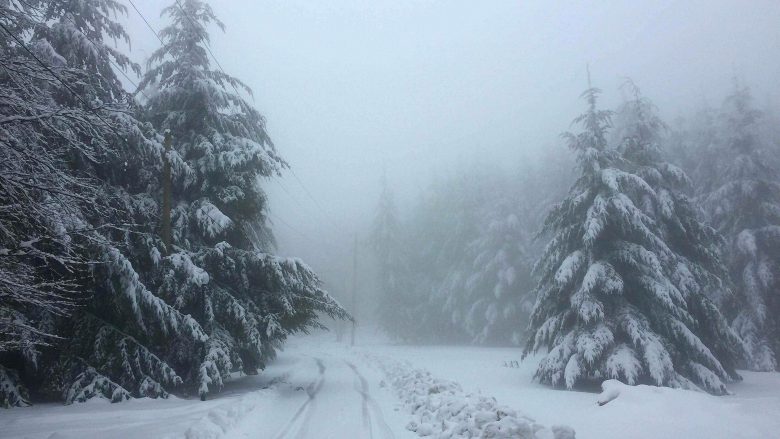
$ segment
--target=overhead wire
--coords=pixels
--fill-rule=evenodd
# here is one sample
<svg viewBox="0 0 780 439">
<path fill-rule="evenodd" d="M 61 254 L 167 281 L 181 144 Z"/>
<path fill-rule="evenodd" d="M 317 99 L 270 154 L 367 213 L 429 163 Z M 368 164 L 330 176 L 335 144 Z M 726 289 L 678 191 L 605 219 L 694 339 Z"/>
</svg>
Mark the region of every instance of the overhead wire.
<svg viewBox="0 0 780 439">
<path fill-rule="evenodd" d="M 10 31 L 4 24 L 0 22 L 0 28 L 14 40 L 43 68 L 50 74 L 61 84 L 80 102 L 88 109 L 95 114 L 95 116 L 123 141 L 127 144 L 127 139 L 122 135 L 107 121 L 100 115 L 98 111 L 89 104 L 74 90 L 49 66 L 30 50 L 28 46 L 19 38 Z M 308 236 L 294 227 L 272 212 L 268 211 L 268 213 L 272 218 L 292 231 L 308 240 L 312 240 Z M 132 0 L 128 0 L 136 12 L 142 19 L 155 36 L 164 44 L 163 40 L 136 6 Z M 109 57 L 108 61 L 133 85 L 138 89 L 138 85 L 112 60 Z M 99 47 L 97 43 L 78 28 L 74 22 L 68 18 L 76 30 L 80 33 L 92 44 L 96 47 Z M 227 75 L 219 62 L 206 43 L 206 48 L 222 72 Z M 302 207 L 299 201 L 279 182 L 280 186 L 294 201 Z M 40 14 L 42 11 L 23 0 L 19 1 Z M 187 18 L 192 21 L 188 14 L 183 9 L 178 0 L 175 0 L 177 4 Z M 41 17 L 35 17 L 30 14 L 31 18 L 38 24 L 41 24 Z M 230 83 L 233 87 L 237 94 L 239 93 L 234 84 Z M 298 179 L 296 174 L 296 178 L 303 187 L 302 182 Z M 311 196 L 307 189 L 304 187 L 308 195 Z"/>
<path fill-rule="evenodd" d="M 132 0 L 127 0 L 131 5 L 138 15 L 139 15 L 146 25 L 150 30 L 157 38 L 160 42 L 160 43 L 164 45 L 164 43 L 158 32 L 154 29 L 146 18 L 140 11 Z"/>
<path fill-rule="evenodd" d="M 139 87 L 137 83 L 132 79 L 129 76 L 124 70 L 124 69 L 109 57 L 106 57 L 109 63 L 116 68 L 119 73 L 126 78 L 128 82 L 135 87 L 136 92 L 140 92 L 145 98 L 149 99 L 149 96 L 144 93 Z M 65 14 L 62 17 L 68 20 L 80 34 L 86 38 L 94 47 L 98 48 L 100 47 L 94 40 L 84 33 L 70 17 L 69 15 Z M 24 0 L 18 0 L 18 1 L 41 14 L 44 13 L 36 7 L 31 5 Z M 38 17 L 38 20 L 37 24 L 42 24 L 43 17 Z"/>
<path fill-rule="evenodd" d="M 203 41 L 205 48 L 208 52 L 215 63 L 225 77 L 230 77 L 225 71 L 219 61 L 216 57 L 211 49 L 207 39 L 202 35 L 200 36 L 203 37 Z M 181 11 L 185 18 L 197 29 L 199 29 L 198 25 L 189 15 L 185 10 L 181 4 L 180 0 L 175 0 L 175 2 Z M 241 94 L 235 85 L 232 81 L 225 81 L 230 84 L 240 99 Z"/>
<path fill-rule="evenodd" d="M 292 168 L 289 168 L 294 177 L 307 195 L 310 198 L 325 217 L 332 221 L 332 217 L 326 213 L 323 207 L 303 183 Z M 218 59 L 214 54 L 207 40 L 204 38 L 203 43 L 205 48 L 221 72 L 227 77 L 230 77 L 225 71 Z M 197 23 L 190 16 L 184 8 L 179 0 L 174 1 L 185 18 L 197 29 L 198 27 Z M 240 98 L 241 94 L 233 82 L 229 81 L 225 81 L 231 85 L 239 98 Z M 282 189 L 290 195 L 288 191 L 284 188 Z"/>
<path fill-rule="evenodd" d="M 116 130 L 116 128 L 103 118 L 97 110 L 88 103 L 74 90 L 50 67 L 45 63 L 20 39 L 15 35 L 0 21 L 0 28 L 14 40 L 40 65 L 60 83 L 79 101 L 88 109 L 115 134 L 129 146 L 126 138 Z M 3 15 L 8 18 L 4 11 Z"/>
</svg>

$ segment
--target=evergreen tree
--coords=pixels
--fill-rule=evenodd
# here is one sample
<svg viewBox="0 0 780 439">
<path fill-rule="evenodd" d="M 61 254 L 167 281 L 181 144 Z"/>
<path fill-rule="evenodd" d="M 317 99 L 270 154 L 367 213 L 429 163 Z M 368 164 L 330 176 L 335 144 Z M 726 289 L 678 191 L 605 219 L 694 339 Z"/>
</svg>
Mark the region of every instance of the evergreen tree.
<svg viewBox="0 0 780 439">
<path fill-rule="evenodd" d="M 516 212 L 519 203 L 511 199 L 490 199 L 483 208 L 477 236 L 464 249 L 464 264 L 445 280 L 449 293 L 444 308 L 452 314 L 453 323 L 459 324 L 475 344 L 520 344 L 524 331 L 524 322 L 533 303 L 528 294 L 533 288 L 531 281 L 531 264 L 527 253 L 528 239 L 524 232 L 524 225 Z"/>
<path fill-rule="evenodd" d="M 170 131 L 174 140 L 174 149 L 193 172 L 173 180 L 172 247 L 163 250 L 170 255 L 159 259 L 159 281 L 152 284 L 162 298 L 180 312 L 191 314 L 208 335 L 203 348 L 175 347 L 191 355 L 179 354 L 180 369 L 187 371 L 183 380 L 197 382 L 201 397 L 221 388 L 224 378 L 235 368 L 251 374 L 262 368 L 289 334 L 320 326 L 316 319 L 318 311 L 334 317 L 347 318 L 345 311 L 322 289 L 316 275 L 299 260 L 280 258 L 262 251 L 269 246 L 256 231 L 266 229 L 266 197 L 261 186 L 262 180 L 277 174 L 287 165 L 278 155 L 266 131 L 264 118 L 236 92 L 238 87 L 249 93 L 250 89 L 236 79 L 211 68 L 207 48 L 209 41 L 207 26 L 212 23 L 223 27 L 207 4 L 199 0 L 183 0 L 165 8 L 163 13 L 171 19 L 171 24 L 159 33 L 165 42 L 149 59 L 149 69 L 139 86 L 150 95 L 144 112 L 157 129 Z"/>
<path fill-rule="evenodd" d="M 419 322 L 417 332 L 425 341 L 446 342 L 463 342 L 472 340 L 466 329 L 466 315 L 472 304 L 472 298 L 463 298 L 462 286 L 475 270 L 466 248 L 479 236 L 480 224 L 480 214 L 485 211 L 485 201 L 489 190 L 487 181 L 495 181 L 489 177 L 493 170 L 475 168 L 463 171 L 432 186 L 421 202 L 412 219 L 410 232 L 414 250 L 411 259 L 415 272 L 413 276 L 417 307 L 416 317 Z M 461 289 L 459 294 L 455 289 Z"/>
<path fill-rule="evenodd" d="M 207 338 L 201 327 L 190 317 L 179 312 L 146 288 L 136 268 L 157 251 L 152 229 L 132 224 L 155 224 L 148 191 L 154 187 L 162 147 L 150 125 L 144 125 L 136 119 L 137 109 L 132 98 L 122 87 L 112 67 L 137 72 L 141 70 L 119 51 L 104 43 L 104 37 L 128 40 L 128 36 L 114 17 L 125 12 L 124 6 L 110 0 L 71 1 L 61 0 L 49 2 L 22 2 L 30 8 L 25 14 L 36 19 L 30 43 L 47 54 L 52 65 L 62 65 L 79 75 L 71 80 L 67 92 L 53 93 L 52 98 L 57 105 L 95 114 L 91 130 L 53 139 L 53 144 L 67 145 L 75 141 L 99 147 L 90 155 L 72 153 L 62 156 L 59 164 L 70 174 L 86 177 L 98 187 L 91 203 L 99 202 L 99 208 L 77 212 L 70 221 L 89 231 L 81 252 L 90 256 L 94 262 L 78 281 L 79 288 L 93 293 L 89 300 L 84 300 L 70 317 L 54 319 L 53 326 L 65 342 L 46 352 L 46 367 L 26 371 L 29 381 L 34 382 L 38 393 L 61 393 L 67 404 L 99 396 L 118 401 L 134 396 L 167 396 L 163 386 L 173 387 L 181 382 L 170 365 L 152 353 L 180 337 L 192 343 L 201 343 Z"/>
<path fill-rule="evenodd" d="M 732 279 L 736 285 L 736 295 L 732 298 L 726 297 L 723 301 L 727 314 L 733 318 L 733 326 L 746 343 L 750 356 L 749 367 L 756 370 L 777 370 L 780 356 L 780 282 L 780 172 L 777 167 L 776 146 L 767 144 L 759 128 L 762 114 L 753 107 L 749 88 L 736 84 L 735 90 L 726 100 L 720 116 L 720 129 L 715 151 L 705 160 L 717 163 L 718 172 L 707 173 L 709 191 L 702 196 L 703 204 L 712 223 L 726 238 L 725 252 Z"/>
<path fill-rule="evenodd" d="M 407 257 L 404 253 L 404 244 L 400 222 L 398 218 L 393 194 L 387 183 L 386 177 L 382 176 L 381 191 L 375 219 L 373 225 L 371 237 L 371 245 L 376 265 L 378 280 L 378 302 L 377 311 L 379 324 L 390 334 L 406 339 L 412 338 L 416 325 L 412 310 L 416 307 L 414 296 L 410 298 L 411 286 L 408 281 L 409 270 Z"/>
<path fill-rule="evenodd" d="M 644 383 L 690 388 L 699 387 L 720 395 L 726 392 L 724 383 L 737 378 L 731 356 L 717 357 L 719 349 L 707 343 L 717 337 L 720 327 L 717 312 L 697 286 L 682 291 L 681 273 L 690 269 L 670 245 L 659 222 L 646 212 L 648 206 L 669 205 L 643 178 L 632 172 L 633 165 L 606 142 L 613 113 L 596 108 L 599 89 L 589 88 L 583 95 L 588 104 L 587 111 L 574 120 L 583 127 L 581 133 L 564 135 L 570 148 L 576 152 L 581 175 L 565 199 L 550 211 L 542 230 L 553 235 L 535 267 L 540 277 L 535 306 L 531 316 L 532 335 L 526 346 L 525 355 L 544 347 L 548 350 L 535 375 L 542 383 L 571 387 L 608 378 L 619 379 L 629 384 Z M 692 283 L 695 278 L 692 274 L 685 280 Z"/>
<path fill-rule="evenodd" d="M 666 125 L 658 115 L 658 111 L 651 101 L 643 96 L 634 82 L 629 80 L 623 85 L 628 97 L 616 113 L 615 133 L 620 133 L 616 140 L 623 157 L 629 163 L 633 173 L 642 178 L 653 190 L 657 198 L 655 202 L 646 196 L 638 206 L 654 220 L 665 243 L 674 254 L 676 259 L 671 265 L 670 278 L 683 296 L 687 307 L 695 318 L 694 330 L 728 370 L 734 370 L 745 353 L 740 339 L 728 326 L 726 320 L 716 308 L 717 299 L 731 296 L 728 270 L 720 258 L 720 247 L 724 241 L 718 231 L 702 221 L 703 213 L 689 196 L 692 191 L 692 183 L 683 170 L 664 160 L 666 154 L 664 148 Z"/>
<path fill-rule="evenodd" d="M 0 398 L 5 406 L 27 404 L 16 372 L 9 370 L 9 366 L 25 370 L 28 384 L 36 382 L 31 377 L 51 375 L 50 358 L 44 356 L 52 346 L 61 345 L 63 337 L 58 324 L 73 311 L 84 285 L 87 268 L 97 262 L 92 250 L 105 242 L 98 233 L 99 225 L 91 222 L 89 218 L 100 218 L 104 207 L 102 186 L 93 173 L 83 172 L 75 163 L 102 163 L 114 152 L 112 119 L 114 112 L 106 105 L 93 99 L 89 92 L 89 74 L 78 66 L 72 66 L 48 41 L 37 36 L 49 25 L 39 20 L 44 11 L 41 2 L 0 2 L 0 62 L 3 68 L 0 72 L 0 213 L 0 358 L 3 384 L 0 388 Z"/>
</svg>

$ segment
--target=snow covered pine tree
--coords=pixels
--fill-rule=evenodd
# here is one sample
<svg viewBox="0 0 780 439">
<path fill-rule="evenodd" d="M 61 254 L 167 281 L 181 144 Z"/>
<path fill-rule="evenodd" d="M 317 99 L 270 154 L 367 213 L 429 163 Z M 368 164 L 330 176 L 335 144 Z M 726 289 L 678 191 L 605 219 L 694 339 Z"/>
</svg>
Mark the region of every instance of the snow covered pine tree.
<svg viewBox="0 0 780 439">
<path fill-rule="evenodd" d="M 69 109 L 64 122 L 80 121 L 87 126 L 80 131 L 64 132 L 48 141 L 51 146 L 60 143 L 69 152 L 60 156 L 58 165 L 97 187 L 91 194 L 79 194 L 90 209 L 68 209 L 48 217 L 59 219 L 63 231 L 81 230 L 81 240 L 70 239 L 68 243 L 85 242 L 75 249 L 93 259 L 90 265 L 83 264 L 78 281 L 79 289 L 93 293 L 89 300 L 81 300 L 73 315 L 52 319 L 50 324 L 65 341 L 47 349 L 41 367 L 28 367 L 25 374 L 28 381 L 36 385 L 37 393 L 62 395 L 68 404 L 98 396 L 117 401 L 136 396 L 166 396 L 163 386 L 173 387 L 181 381 L 170 366 L 150 351 L 158 349 L 177 337 L 184 337 L 195 343 L 207 336 L 192 318 L 182 314 L 146 289 L 133 265 L 139 261 L 132 239 L 151 241 L 150 235 L 137 227 L 132 230 L 115 226 L 135 223 L 154 224 L 153 220 L 132 215 L 148 210 L 150 196 L 145 192 L 154 173 L 134 175 L 140 169 L 153 170 L 162 149 L 149 125 L 145 127 L 133 117 L 138 112 L 130 95 L 124 91 L 113 67 L 141 71 L 126 56 L 102 42 L 104 37 L 129 40 L 122 26 L 111 18 L 125 8 L 112 0 L 21 2 L 25 9 L 19 14 L 28 19 L 36 18 L 29 44 L 39 50 L 54 71 L 71 74 L 63 78 L 63 90 L 52 90 L 52 104 Z M 79 144 L 91 146 L 87 153 L 77 154 Z M 140 247 L 141 256 L 148 258 L 149 249 Z M 41 128 L 33 127 L 32 133 L 40 132 Z"/>
<path fill-rule="evenodd" d="M 389 187 L 385 175 L 381 181 L 381 191 L 375 219 L 373 225 L 370 241 L 378 276 L 378 300 L 377 311 L 379 324 L 389 334 L 408 340 L 414 334 L 416 327 L 413 310 L 420 304 L 416 302 L 409 280 L 408 255 L 404 255 L 404 242 L 400 223 L 397 214 L 393 193 Z"/>
<path fill-rule="evenodd" d="M 704 207 L 713 225 L 726 237 L 725 252 L 736 291 L 735 297 L 725 297 L 723 303 L 735 329 L 744 340 L 750 357 L 748 366 L 752 369 L 762 371 L 778 370 L 780 363 L 780 175 L 776 145 L 768 145 L 768 136 L 763 136 L 759 128 L 762 114 L 752 106 L 750 91 L 747 87 L 735 83 L 735 90 L 726 100 L 720 116 L 721 130 L 713 144 L 714 153 L 709 155 L 706 161 L 712 161 L 717 172 L 707 173 L 707 186 L 713 189 L 702 196 Z"/>
<path fill-rule="evenodd" d="M 60 323 L 71 319 L 75 298 L 83 298 L 84 280 L 88 267 L 95 261 L 93 249 L 103 241 L 88 218 L 100 218 L 106 204 L 102 184 L 81 165 L 103 162 L 114 150 L 111 140 L 113 129 L 109 124 L 114 112 L 104 101 L 97 100 L 89 79 L 95 72 L 88 72 L 59 53 L 51 41 L 40 35 L 53 30 L 47 23 L 54 17 L 46 15 L 42 2 L 0 2 L 0 44 L 2 68 L 0 75 L 0 212 L 0 294 L 0 362 L 24 370 L 27 384 L 40 382 L 37 378 L 55 376 L 51 351 L 62 344 L 63 333 Z M 8 383 L 19 375 L 0 365 L 3 383 L 0 395 L 1 405 L 22 405 L 27 403 L 18 384 Z"/>
<path fill-rule="evenodd" d="M 350 318 L 341 306 L 322 289 L 316 276 L 301 260 L 277 257 L 266 252 L 271 247 L 266 216 L 266 198 L 261 185 L 262 180 L 281 172 L 287 165 L 278 155 L 266 131 L 264 118 L 239 95 L 238 88 L 251 93 L 247 86 L 221 71 L 211 69 L 207 48 L 209 40 L 207 26 L 212 23 L 224 28 L 208 4 L 199 0 L 177 0 L 162 12 L 171 18 L 171 24 L 159 33 L 165 44 L 152 54 L 140 89 L 150 95 L 144 111 L 156 128 L 171 131 L 175 151 L 192 171 L 173 180 L 172 248 L 162 249 L 165 256 L 158 261 L 162 280 L 154 286 L 167 303 L 173 304 L 176 310 L 193 316 L 207 334 L 204 347 L 172 346 L 187 380 L 196 380 L 202 399 L 211 391 L 220 389 L 227 374 L 237 369 L 251 374 L 262 368 L 289 334 L 319 326 L 316 313 L 323 312 L 335 318 Z"/>
<path fill-rule="evenodd" d="M 490 173 L 478 179 L 479 195 L 475 197 L 480 204 L 471 208 L 476 212 L 477 224 L 469 241 L 462 243 L 461 255 L 444 280 L 441 289 L 448 292 L 443 307 L 450 316 L 453 323 L 461 328 L 471 343 L 484 344 L 519 345 L 523 341 L 524 326 L 517 323 L 526 323 L 534 300 L 529 293 L 533 288 L 531 272 L 532 263 L 527 252 L 529 240 L 524 231 L 528 225 L 522 222 L 519 207 L 523 205 L 519 200 L 517 189 L 513 187 L 508 179 L 497 174 Z"/>
<path fill-rule="evenodd" d="M 527 343 L 524 356 L 545 346 L 549 351 L 539 364 L 535 377 L 543 383 L 570 388 L 613 378 L 632 384 L 644 383 L 687 388 L 700 388 L 715 394 L 726 394 L 725 383 L 739 378 L 733 367 L 739 358 L 733 352 L 739 352 L 736 338 L 728 334 L 722 318 L 702 290 L 711 276 L 704 259 L 685 259 L 694 253 L 680 254 L 671 239 L 673 232 L 698 227 L 687 214 L 682 199 L 674 200 L 666 185 L 682 177 L 676 171 L 664 170 L 661 164 L 642 169 L 657 177 L 660 193 L 633 171 L 637 166 L 608 145 L 607 138 L 612 112 L 597 109 L 598 88 L 590 88 L 583 93 L 588 105 L 587 111 L 574 120 L 584 128 L 579 134 L 564 134 L 571 149 L 577 153 L 581 174 L 566 198 L 550 211 L 543 227 L 552 237 L 535 267 L 540 279 L 537 289 L 537 299 L 531 318 L 532 334 Z M 628 140 L 632 148 L 646 149 L 652 138 L 636 135 L 636 123 Z M 698 243 L 695 236 L 683 235 L 695 241 L 683 244 L 705 250 L 706 244 Z M 725 334 L 727 339 L 712 343 Z"/>
</svg>

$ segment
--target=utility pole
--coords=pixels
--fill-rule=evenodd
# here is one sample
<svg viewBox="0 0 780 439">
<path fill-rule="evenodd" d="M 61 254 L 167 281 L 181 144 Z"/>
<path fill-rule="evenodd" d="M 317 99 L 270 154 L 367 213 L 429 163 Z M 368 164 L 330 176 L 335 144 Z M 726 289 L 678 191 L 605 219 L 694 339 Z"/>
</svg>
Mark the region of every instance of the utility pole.
<svg viewBox="0 0 780 439">
<path fill-rule="evenodd" d="M 162 188 L 163 192 L 162 199 L 161 233 L 166 255 L 170 255 L 172 242 L 171 233 L 171 194 L 172 190 L 171 175 L 171 166 L 169 156 L 172 146 L 172 135 L 170 130 L 166 128 L 164 136 L 163 171 L 162 174 Z"/>
<path fill-rule="evenodd" d="M 357 267 L 358 261 L 357 257 L 358 245 L 358 238 L 356 233 L 354 240 L 353 259 L 353 273 L 352 296 L 352 306 L 351 306 L 353 317 L 351 336 L 351 346 L 355 346 L 355 338 L 357 315 Z"/>
</svg>

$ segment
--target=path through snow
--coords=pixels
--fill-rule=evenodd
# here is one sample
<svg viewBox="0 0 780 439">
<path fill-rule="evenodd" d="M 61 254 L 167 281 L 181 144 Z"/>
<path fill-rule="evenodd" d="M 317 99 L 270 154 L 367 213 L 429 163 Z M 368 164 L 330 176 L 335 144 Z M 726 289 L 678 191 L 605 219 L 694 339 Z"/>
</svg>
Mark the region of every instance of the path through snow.
<svg viewBox="0 0 780 439">
<path fill-rule="evenodd" d="M 230 439 L 269 438 L 277 439 L 336 438 L 397 439 L 417 437 L 403 427 L 407 422 L 402 415 L 394 410 L 397 403 L 388 392 L 377 392 L 381 378 L 376 371 L 368 367 L 346 347 L 329 344 L 327 351 L 312 350 L 311 344 L 304 349 L 291 348 L 286 355 L 291 365 L 286 380 L 264 395 L 271 407 L 259 407 L 247 415 L 223 436 Z M 394 422 L 388 422 L 385 417 L 387 412 Z"/>
<path fill-rule="evenodd" d="M 318 352 L 317 356 L 300 359 L 285 385 L 277 387 L 276 400 L 282 405 L 295 404 L 303 399 L 290 416 L 263 416 L 270 414 L 259 412 L 249 414 L 233 431 L 228 433 L 227 438 L 263 438 L 286 439 L 357 437 L 371 439 L 395 439 L 395 434 L 385 421 L 383 411 L 372 395 L 370 384 L 361 371 L 354 363 L 346 359 Z M 290 388 L 293 392 L 302 393 L 306 396 L 290 395 Z M 278 414 L 286 412 L 279 409 Z"/>
</svg>

